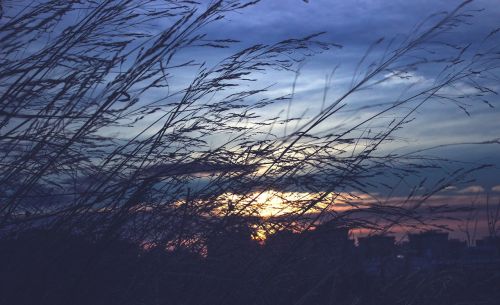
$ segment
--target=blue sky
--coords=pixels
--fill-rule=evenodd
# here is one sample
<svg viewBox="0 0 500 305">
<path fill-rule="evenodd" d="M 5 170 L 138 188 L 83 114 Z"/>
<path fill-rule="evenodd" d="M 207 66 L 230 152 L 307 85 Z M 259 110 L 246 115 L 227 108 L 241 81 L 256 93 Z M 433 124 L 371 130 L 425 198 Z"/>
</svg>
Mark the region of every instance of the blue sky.
<svg viewBox="0 0 500 305">
<path fill-rule="evenodd" d="M 213 63 L 237 51 L 254 44 L 270 44 L 293 37 L 302 37 L 313 33 L 325 32 L 320 39 L 344 46 L 307 58 L 298 77 L 293 101 L 290 107 L 290 117 L 303 117 L 303 122 L 317 114 L 325 104 L 331 103 L 348 90 L 357 64 L 371 44 L 383 36 L 387 42 L 394 38 L 401 39 L 406 35 L 413 34 L 415 26 L 431 14 L 451 10 L 462 2 L 454 0 L 415 1 L 399 0 L 386 1 L 380 0 L 353 0 L 347 1 L 311 0 L 307 3 L 301 0 L 263 0 L 258 4 L 237 12 L 228 14 L 225 20 L 213 23 L 204 29 L 210 38 L 230 38 L 242 40 L 227 49 L 187 48 L 177 57 L 178 62 L 194 59 Z M 476 174 L 477 181 L 472 183 L 486 190 L 500 189 L 500 144 L 485 145 L 457 144 L 490 141 L 500 137 L 500 98 L 494 94 L 488 100 L 494 108 L 478 101 L 465 101 L 469 115 L 462 109 L 454 105 L 436 102 L 427 103 L 411 116 L 412 122 L 393 134 L 397 141 L 381 147 L 381 153 L 396 152 L 402 154 L 444 144 L 453 144 L 438 149 L 426 150 L 425 154 L 466 162 L 467 167 L 476 164 L 490 163 L 495 166 Z M 394 78 L 370 90 L 361 91 L 346 100 L 346 107 L 319 127 L 315 132 L 324 132 L 351 125 L 381 109 L 375 105 L 392 103 L 399 98 L 433 82 L 440 68 L 430 65 L 410 72 L 408 81 Z M 467 6 L 467 13 L 473 14 L 469 24 L 460 27 L 445 36 L 447 41 L 457 44 L 479 43 L 490 31 L 500 26 L 500 6 L 496 0 L 478 0 Z M 295 74 L 289 71 L 267 71 L 259 76 L 259 82 L 247 85 L 262 87 L 272 84 L 266 95 L 274 97 L 291 93 Z M 169 82 L 172 91 L 192 80 L 196 74 L 198 68 L 175 71 Z M 259 114 L 266 116 L 282 115 L 288 111 L 288 103 L 277 103 Z M 165 93 L 163 88 L 144 95 L 145 102 L 163 97 Z M 337 66 L 326 99 L 323 103 L 325 79 Z M 368 127 L 376 129 L 378 124 L 382 126 L 402 113 L 392 112 L 388 118 L 378 120 Z M 371 53 L 371 60 L 379 58 L 382 54 L 384 43 Z M 143 31 L 159 31 L 165 28 L 165 24 L 158 24 L 157 28 L 144 28 Z M 456 90 L 466 91 L 471 89 L 458 83 Z M 284 134 L 283 127 L 276 127 L 275 133 Z M 500 85 L 492 82 L 491 87 L 500 91 Z M 500 43 L 499 34 L 493 42 Z M 209 1 L 199 1 L 206 5 Z M 294 128 L 292 123 L 288 132 Z M 411 85 L 412 89 L 404 92 Z"/>
<path fill-rule="evenodd" d="M 284 116 L 288 111 L 290 116 L 303 118 L 297 123 L 291 123 L 286 129 L 279 125 L 272 131 L 279 136 L 287 134 L 314 116 L 349 90 L 358 63 L 372 43 L 384 37 L 384 41 L 372 51 L 360 71 L 367 67 L 367 63 L 380 59 L 388 42 L 394 37 L 397 42 L 416 33 L 415 26 L 432 14 L 454 9 L 461 2 L 454 0 L 415 1 L 401 0 L 311 0 L 307 3 L 301 0 L 263 0 L 257 4 L 238 12 L 229 13 L 224 20 L 211 24 L 202 30 L 212 39 L 232 38 L 242 41 L 227 49 L 190 47 L 177 54 L 176 63 L 180 63 L 193 59 L 199 62 L 207 61 L 208 66 L 242 49 L 255 44 L 271 44 L 288 38 L 298 38 L 318 32 L 325 32 L 319 39 L 341 45 L 306 59 L 298 75 L 292 102 L 279 102 L 256 112 L 263 117 Z M 438 200 L 443 201 L 453 198 L 464 204 L 476 195 L 489 191 L 500 197 L 500 142 L 478 145 L 478 143 L 500 139 L 500 97 L 490 91 L 486 97 L 491 105 L 477 100 L 462 100 L 464 108 L 438 100 L 431 100 L 409 116 L 407 125 L 392 134 L 396 141 L 383 145 L 377 153 L 386 154 L 394 152 L 404 155 L 418 150 L 430 157 L 444 158 L 458 162 L 440 164 L 451 173 L 458 166 L 472 167 L 489 162 L 494 166 L 474 174 L 475 180 L 438 194 Z M 404 74 L 405 79 L 392 77 L 376 87 L 361 91 L 342 101 L 345 107 L 316 128 L 312 133 L 338 132 L 361 121 L 393 103 L 435 83 L 442 64 L 428 64 Z M 470 4 L 464 12 L 473 15 L 465 24 L 442 36 L 438 40 L 460 45 L 473 44 L 469 50 L 476 49 L 486 35 L 500 26 L 500 7 L 497 0 L 478 0 Z M 291 94 L 296 74 L 292 71 L 269 71 L 255 75 L 260 81 L 242 84 L 250 89 L 270 86 L 264 96 L 275 97 Z M 199 66 L 177 69 L 173 68 L 168 80 L 169 90 L 182 89 L 197 76 Z M 392 119 L 403 117 L 412 107 L 400 107 L 398 111 L 392 111 L 364 126 L 368 130 L 385 130 Z M 130 129 L 117 129 L 113 126 L 101 132 L 128 138 L 134 135 L 162 114 L 154 113 Z M 137 30 L 156 34 L 166 28 L 175 20 L 176 16 L 166 20 L 149 20 Z M 141 102 L 145 103 L 171 97 L 164 87 L 153 89 L 141 96 Z M 428 44 L 439 53 L 425 55 L 433 58 L 454 56 L 458 51 L 433 44 Z M 467 83 L 457 82 L 455 87 L 446 89 L 448 94 L 474 92 Z M 45 40 L 36 40 L 26 46 L 26 52 L 33 52 L 45 46 Z M 500 66 L 496 72 L 497 81 L 487 81 L 490 88 L 500 92 Z M 57 28 L 62 31 L 65 25 L 78 20 L 78 16 L 69 15 Z M 218 134 L 209 139 L 214 142 L 226 142 L 231 135 Z M 500 51 L 500 32 L 484 48 L 496 45 Z M 444 173 L 425 170 L 431 182 Z M 325 96 L 325 77 L 332 76 Z M 411 183 L 418 185 L 420 177 L 413 177 Z M 406 194 L 403 190 L 395 199 L 399 200 Z M 209 0 L 200 0 L 202 6 L 208 4 Z M 427 25 L 437 21 L 437 17 L 433 17 Z M 384 196 L 383 190 L 372 190 Z"/>
<path fill-rule="evenodd" d="M 299 116 L 311 116 L 321 107 L 326 75 L 338 65 L 327 99 L 332 100 L 346 90 L 352 78 L 352 71 L 371 43 L 382 37 L 389 39 L 412 33 L 414 26 L 433 13 L 453 10 L 461 1 L 402 1 L 360 0 L 350 1 L 312 0 L 307 3 L 298 0 L 276 1 L 264 1 L 241 12 L 229 15 L 227 21 L 209 27 L 208 33 L 213 37 L 222 38 L 228 37 L 243 40 L 231 49 L 206 54 L 207 60 L 218 58 L 227 52 L 256 43 L 271 43 L 291 37 L 298 37 L 317 32 L 326 32 L 322 38 L 344 46 L 307 59 L 298 79 L 291 114 Z M 495 108 L 490 107 L 484 103 L 470 102 L 467 108 L 470 116 L 454 105 L 431 102 L 425 105 L 413 117 L 414 121 L 394 135 L 401 141 L 383 147 L 385 151 L 407 152 L 437 145 L 489 141 L 500 137 L 500 98 L 493 96 L 489 101 Z M 421 84 L 432 81 L 438 72 L 431 66 L 414 72 L 410 81 L 393 80 L 375 90 L 362 92 L 350 98 L 346 112 L 335 117 L 325 128 L 348 122 L 367 114 L 354 109 L 390 101 L 396 97 L 412 82 Z M 498 176 L 500 165 L 500 144 L 474 145 L 467 144 L 450 146 L 426 151 L 426 155 L 433 155 L 471 163 L 491 163 L 496 166 L 475 175 L 478 184 L 489 190 L 500 184 Z M 451 43 L 477 43 L 492 30 L 500 26 L 500 5 L 495 1 L 482 0 L 474 2 L 467 7 L 474 16 L 469 25 L 461 26 L 446 37 Z M 273 84 L 269 95 L 290 93 L 295 75 L 291 72 L 271 72 L 260 76 L 262 83 Z M 288 105 L 275 105 L 274 113 L 283 113 Z M 465 87 L 456 90 L 469 90 Z M 500 89 L 495 83 L 491 85 Z"/>
</svg>

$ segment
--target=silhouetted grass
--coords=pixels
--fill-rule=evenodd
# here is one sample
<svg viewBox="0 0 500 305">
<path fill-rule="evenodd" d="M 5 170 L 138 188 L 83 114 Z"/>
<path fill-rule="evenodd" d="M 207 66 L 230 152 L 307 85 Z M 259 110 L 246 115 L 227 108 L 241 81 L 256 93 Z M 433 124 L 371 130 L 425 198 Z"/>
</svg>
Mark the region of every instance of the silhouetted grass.
<svg viewBox="0 0 500 305">
<path fill-rule="evenodd" d="M 447 160 L 430 158 L 418 153 L 401 155 L 380 151 L 382 145 L 395 140 L 394 133 L 409 123 L 423 105 L 436 101 L 450 103 L 468 113 L 464 100 L 490 104 L 487 97 L 497 94 L 489 86 L 497 80 L 499 53 L 494 31 L 478 46 L 452 44 L 446 33 L 465 25 L 472 17 L 466 1 L 450 12 L 431 16 L 404 38 L 376 41 L 360 60 L 348 89 L 334 97 L 329 97 L 327 84 L 321 110 L 309 117 L 290 118 L 290 107 L 285 116 L 270 113 L 275 105 L 292 105 L 293 95 L 269 97 L 273 92 L 258 81 L 263 72 L 275 69 L 297 71 L 304 58 L 342 46 L 324 40 L 320 33 L 270 44 L 259 44 L 234 52 L 235 39 L 212 39 L 204 31 L 205 27 L 260 1 L 218 0 L 207 4 L 194 1 L 121 0 L 103 1 L 48 0 L 25 3 L 6 2 L 2 5 L 0 31 L 0 227 L 2 242 L 4 302 L 55 304 L 290 304 L 334 303 L 343 304 L 409 304 L 397 299 L 365 300 L 379 289 L 379 283 L 369 283 L 361 296 L 354 286 L 363 279 L 334 259 L 320 264 L 309 257 L 302 263 L 295 253 L 301 253 L 306 237 L 293 242 L 291 251 L 262 262 L 258 244 L 249 237 L 257 232 L 306 231 L 328 220 L 346 227 L 387 231 L 396 225 L 425 223 L 428 213 L 422 213 L 427 199 L 482 167 L 461 167 L 452 172 L 443 171 L 443 179 L 429 182 L 424 178 L 426 170 L 443 168 Z M 394 78 L 406 78 L 419 67 L 439 67 L 434 80 L 407 89 L 398 100 L 387 101 L 344 126 L 324 127 L 342 115 L 354 94 L 380 86 Z M 367 204 L 358 198 L 379 189 L 395 190 L 396 186 L 386 184 L 387 177 L 401 181 L 418 179 L 405 200 L 397 203 L 375 200 Z M 282 212 L 263 218 L 260 197 L 274 191 L 308 193 L 300 200 L 282 195 L 279 199 Z M 222 49 L 232 54 L 215 63 L 204 62 L 203 52 Z M 230 257 L 212 262 L 206 252 L 213 242 Z M 181 61 L 187 49 L 199 48 L 200 59 Z M 394 289 L 396 297 L 411 297 L 403 284 Z M 463 94 L 453 88 L 464 83 L 475 91 Z M 176 80 L 181 73 L 192 75 L 189 81 Z M 349 209 L 337 209 L 335 203 L 341 202 Z M 418 299 L 430 289 L 426 283 Z M 454 207 L 439 207 L 440 212 Z M 353 109 L 364 114 L 365 108 Z"/>
</svg>

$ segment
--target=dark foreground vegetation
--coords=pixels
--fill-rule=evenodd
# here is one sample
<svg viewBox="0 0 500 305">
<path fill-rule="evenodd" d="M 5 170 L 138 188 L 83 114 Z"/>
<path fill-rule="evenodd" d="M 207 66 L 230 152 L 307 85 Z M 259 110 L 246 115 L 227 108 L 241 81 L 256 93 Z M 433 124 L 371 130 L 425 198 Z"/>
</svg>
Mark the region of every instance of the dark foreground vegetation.
<svg viewBox="0 0 500 305">
<path fill-rule="evenodd" d="M 197 254 L 186 250 L 168 250 L 163 247 L 146 247 L 123 240 L 104 240 L 81 235 L 43 230 L 30 231 L 1 241 L 0 304 L 197 304 L 371 304 L 375 305 L 410 304 L 420 305 L 475 304 L 497 304 L 500 297 L 500 251 L 486 263 L 468 263 L 464 261 L 427 268 L 415 268 L 395 257 L 396 252 L 375 250 L 368 251 L 355 247 L 347 238 L 345 229 L 333 229 L 323 226 L 306 233 L 282 233 L 270 238 L 265 245 L 258 244 L 241 231 L 227 232 L 214 238 L 208 245 L 208 253 Z M 369 265 L 375 261 L 387 264 L 374 270 Z M 425 261 L 430 262 L 433 258 L 427 257 Z"/>
</svg>

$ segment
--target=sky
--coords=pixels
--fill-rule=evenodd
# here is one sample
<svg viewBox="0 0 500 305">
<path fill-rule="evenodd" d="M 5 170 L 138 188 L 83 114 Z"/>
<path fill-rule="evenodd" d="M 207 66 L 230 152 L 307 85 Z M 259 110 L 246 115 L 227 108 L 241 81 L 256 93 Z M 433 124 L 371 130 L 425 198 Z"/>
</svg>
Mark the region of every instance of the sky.
<svg viewBox="0 0 500 305">
<path fill-rule="evenodd" d="M 263 95 L 272 98 L 294 93 L 290 103 L 286 100 L 255 111 L 263 117 L 286 116 L 301 118 L 298 122 L 274 127 L 273 132 L 280 136 L 289 134 L 347 92 L 356 77 L 356 71 L 363 72 L 370 62 L 380 60 L 384 55 L 384 50 L 393 38 L 397 43 L 418 32 L 416 26 L 433 14 L 452 10 L 460 4 L 461 0 L 308 0 L 263 0 L 238 12 L 229 12 L 225 19 L 210 24 L 201 30 L 211 39 L 235 39 L 240 41 L 227 48 L 185 48 L 176 57 L 178 64 L 193 59 L 207 62 L 208 66 L 238 51 L 256 44 L 272 44 L 289 38 L 299 38 L 316 33 L 324 33 L 317 39 L 335 44 L 330 50 L 324 50 L 304 59 L 299 71 L 273 70 L 257 73 L 258 81 L 244 84 L 250 89 L 269 88 Z M 390 188 L 364 188 L 369 194 L 355 194 L 358 198 L 350 197 L 352 189 L 334 190 L 347 198 L 348 203 L 335 199 L 335 209 L 348 209 L 353 202 L 364 207 L 363 203 L 396 205 L 405 201 L 411 188 L 426 176 L 428 187 L 458 167 L 473 168 L 487 163 L 491 166 L 471 174 L 470 181 L 449 187 L 433 196 L 428 202 L 431 207 L 448 204 L 458 207 L 479 206 L 479 219 L 486 220 L 486 198 L 500 207 L 500 96 L 500 66 L 496 71 L 497 81 L 487 80 L 488 86 L 493 90 L 484 97 L 487 101 L 464 99 L 462 107 L 440 100 L 432 100 L 424 104 L 409 116 L 403 128 L 391 133 L 394 140 L 382 145 L 376 153 L 381 155 L 395 153 L 402 155 L 418 152 L 429 158 L 447 159 L 439 170 L 422 170 L 422 175 L 409 178 L 409 183 L 396 191 Z M 320 135 L 331 132 L 339 132 L 362 121 L 395 102 L 435 83 L 443 66 L 432 63 L 407 72 L 400 78 L 382 74 L 389 79 L 375 87 L 357 92 L 341 102 L 345 107 L 316 128 L 313 133 Z M 485 37 L 494 30 L 500 28 L 500 7 L 498 0 L 477 0 L 468 5 L 464 13 L 472 15 L 467 22 L 440 37 L 437 42 L 446 41 L 454 45 L 470 45 L 469 52 L 479 48 Z M 261 210 L 262 217 L 278 216 L 288 212 L 280 196 L 292 201 L 298 198 L 312 200 L 318 193 L 300 193 L 303 189 L 294 185 L 287 189 L 285 184 L 281 189 L 264 192 L 256 201 L 264 206 Z M 175 92 L 182 89 L 196 77 L 199 67 L 175 70 L 170 76 L 168 90 Z M 391 120 L 400 118 L 412 108 L 402 107 L 364 125 L 369 130 L 386 130 Z M 135 130 L 125 128 L 116 131 L 114 125 L 101 132 L 112 136 L 125 130 L 124 140 L 129 139 L 163 114 L 157 112 L 135 126 Z M 425 54 L 430 58 L 455 56 L 458 50 L 431 43 L 428 48 L 438 50 L 438 54 Z M 170 95 L 162 88 L 155 88 L 141 96 L 141 101 L 147 103 Z M 202 176 L 193 183 L 202 188 L 209 179 L 201 175 L 211 171 L 195 163 L 184 167 Z M 147 32 L 158 33 L 172 24 L 173 19 L 148 21 L 148 27 L 158 23 L 156 27 L 138 29 Z M 445 224 L 460 232 L 460 226 L 470 215 L 462 210 L 456 216 L 460 222 L 436 220 L 437 224 Z M 453 88 L 448 88 L 446 94 L 478 93 L 462 81 Z M 224 143 L 233 135 L 218 134 L 208 139 L 211 147 L 217 147 L 217 141 Z M 44 43 L 36 40 L 25 47 L 28 53 L 44 47 Z M 321 191 L 329 190 L 338 177 L 327 176 L 331 179 L 321 185 Z M 500 49 L 500 32 L 482 49 L 495 45 Z M 378 181 L 392 186 L 398 182 L 392 177 Z M 440 15 L 433 15 L 423 27 L 438 21 Z M 486 221 L 482 221 L 479 235 L 486 235 Z M 358 70 L 358 65 L 370 48 L 371 52 Z M 433 209 L 422 213 L 431 218 L 436 213 Z M 61 24 L 74 22 L 71 16 Z M 202 6 L 214 1 L 200 0 Z M 425 194 L 427 185 L 417 191 Z M 427 50 L 423 49 L 415 54 L 421 56 Z M 151 128 L 151 136 L 159 130 Z M 88 189 L 84 180 L 81 189 Z M 373 43 L 385 39 L 372 48 Z"/>
<path fill-rule="evenodd" d="M 213 63 L 236 51 L 255 44 L 271 44 L 286 39 L 306 36 L 314 33 L 325 32 L 319 39 L 343 46 L 306 58 L 297 78 L 292 104 L 279 103 L 263 110 L 262 116 L 289 113 L 290 117 L 302 117 L 306 121 L 348 90 L 358 63 L 373 43 L 381 38 L 386 40 L 372 51 L 366 62 L 380 58 L 387 43 L 394 38 L 398 41 L 415 32 L 415 26 L 433 14 L 450 11 L 460 4 L 461 0 L 424 0 L 418 1 L 396 0 L 357 0 L 345 1 L 323 0 L 264 0 L 237 12 L 229 13 L 224 20 L 212 23 L 203 29 L 209 38 L 222 39 L 229 38 L 241 40 L 230 48 L 210 50 L 195 48 L 186 49 L 178 58 L 179 62 L 192 59 Z M 474 175 L 477 181 L 465 187 L 476 186 L 469 190 L 482 190 L 496 193 L 500 188 L 500 143 L 500 98 L 495 94 L 489 94 L 488 104 L 480 101 L 463 101 L 467 105 L 462 108 L 450 104 L 433 101 L 425 104 L 408 118 L 413 120 L 392 135 L 398 140 L 382 146 L 380 152 L 405 154 L 414 151 L 424 150 L 426 155 L 450 159 L 471 166 L 487 163 L 493 166 Z M 347 99 L 345 108 L 323 124 L 316 132 L 326 132 L 342 126 L 354 124 L 381 109 L 375 105 L 390 103 L 432 83 L 440 70 L 438 66 L 427 65 L 407 74 L 408 79 L 392 78 L 373 89 L 360 91 Z M 500 5 L 495 0 L 476 0 L 467 6 L 463 13 L 474 15 L 467 22 L 444 36 L 447 42 L 464 45 L 471 43 L 476 46 L 489 33 L 500 26 Z M 289 71 L 276 71 L 270 70 L 258 76 L 260 81 L 253 85 L 260 87 L 271 85 L 266 94 L 273 97 L 292 93 L 296 73 Z M 195 76 L 196 70 L 177 71 L 171 85 L 189 82 Z M 325 78 L 335 70 L 329 85 L 328 94 L 324 95 L 325 89 Z M 462 92 L 470 91 L 469 87 L 459 83 L 455 89 Z M 288 131 L 279 126 L 275 132 L 284 134 L 291 132 L 294 127 L 288 127 Z M 490 82 L 489 87 L 500 92 L 500 84 Z M 157 30 L 164 28 L 170 20 L 160 21 Z M 444 57 L 451 49 L 440 49 Z M 493 144 L 474 145 L 470 143 L 489 142 Z M 209 1 L 200 1 L 201 6 L 208 5 Z M 389 122 L 382 120 L 375 122 L 383 125 Z M 500 40 L 497 35 L 494 42 L 498 44 Z M 402 113 L 390 113 L 396 117 Z M 428 149 L 439 145 L 444 145 L 438 148 Z M 437 17 L 429 21 L 435 22 Z"/>
<path fill-rule="evenodd" d="M 254 44 L 271 44 L 286 39 L 306 36 L 314 33 L 325 32 L 319 39 L 343 46 L 333 48 L 306 59 L 298 75 L 291 71 L 267 71 L 259 75 L 259 82 L 247 86 L 263 87 L 271 85 L 265 94 L 274 97 L 291 93 L 297 75 L 292 104 L 278 103 L 258 114 L 272 116 L 289 112 L 291 117 L 303 117 L 303 121 L 309 119 L 348 90 L 359 62 L 373 43 L 383 37 L 385 41 L 372 50 L 366 62 L 380 58 L 387 43 L 394 37 L 399 41 L 408 35 L 415 34 L 415 26 L 432 14 L 453 10 L 462 1 L 450 0 L 428 0 L 418 1 L 396 0 L 354 0 L 346 1 L 324 0 L 264 0 L 238 12 L 229 13 L 224 20 L 210 24 L 204 30 L 209 38 L 220 39 L 230 38 L 240 40 L 230 48 L 209 50 L 197 48 L 186 49 L 178 58 L 179 62 L 192 59 L 214 63 L 224 57 Z M 401 154 L 421 151 L 428 155 L 458 161 L 452 165 L 474 166 L 487 163 L 493 166 L 474 174 L 475 181 L 446 191 L 443 195 L 458 198 L 463 202 L 477 195 L 487 191 L 500 196 L 500 100 L 497 94 L 488 94 L 488 104 L 477 100 L 463 101 L 467 105 L 462 108 L 452 104 L 433 101 L 425 104 L 410 116 L 411 121 L 392 135 L 398 140 L 380 147 L 381 154 L 395 152 Z M 434 82 L 440 70 L 438 65 L 426 65 L 405 75 L 408 79 L 392 78 L 373 89 L 358 92 L 346 100 L 346 107 L 319 127 L 316 132 L 326 132 L 360 121 L 381 109 L 378 105 L 391 103 Z M 472 43 L 471 49 L 493 30 L 500 27 L 500 6 L 496 0 L 477 0 L 467 6 L 465 13 L 474 15 L 463 25 L 446 34 L 445 39 L 450 43 L 464 45 Z M 181 84 L 192 80 L 196 71 L 187 69 L 175 74 L 172 84 L 174 92 L 176 83 Z M 389 117 L 374 122 L 383 125 L 402 113 L 393 112 Z M 465 93 L 472 89 L 459 82 L 453 90 Z M 441 48 L 441 54 L 428 56 L 452 56 L 450 49 Z M 329 84 L 328 94 L 324 95 L 325 89 L 325 77 L 333 75 Z M 275 133 L 284 134 L 293 130 L 293 126 L 286 130 L 278 126 Z M 489 82 L 490 88 L 500 92 L 500 84 Z M 172 22 L 159 20 L 158 31 L 163 28 L 161 22 Z M 500 34 L 492 43 L 500 44 Z M 438 177 L 435 173 L 428 171 L 427 175 Z M 203 0 L 202 4 L 209 4 L 208 0 Z M 436 22 L 436 16 L 429 22 Z M 490 142 L 490 144 L 473 144 Z M 374 125 L 369 128 L 380 128 Z"/>
<path fill-rule="evenodd" d="M 239 13 L 229 15 L 226 21 L 208 28 L 208 34 L 219 38 L 228 37 L 242 40 L 235 48 L 247 46 L 256 43 L 271 43 L 292 37 L 298 37 L 318 32 L 325 32 L 322 39 L 343 45 L 342 49 L 334 49 L 307 59 L 298 76 L 291 114 L 310 116 L 321 107 L 326 75 L 338 66 L 327 98 L 332 100 L 346 90 L 352 78 L 354 68 L 373 42 L 382 37 L 388 40 L 394 37 L 411 34 L 413 27 L 431 14 L 453 10 L 461 1 L 402 1 L 361 0 L 349 1 L 311 0 L 307 3 L 299 0 L 275 1 L 264 1 Z M 467 102 L 467 112 L 454 105 L 433 102 L 426 104 L 413 116 L 414 120 L 394 135 L 401 141 L 384 147 L 384 150 L 402 153 L 447 144 L 452 145 L 425 151 L 426 155 L 437 156 L 463 162 L 470 165 L 488 163 L 494 166 L 473 175 L 477 181 L 468 186 L 478 186 L 469 190 L 483 190 L 495 192 L 499 189 L 500 143 L 477 145 L 469 144 L 495 140 L 500 137 L 500 97 L 493 95 L 487 100 L 494 108 L 484 103 L 475 101 Z M 402 90 L 412 83 L 417 85 L 432 82 L 438 72 L 432 66 L 413 72 L 409 81 L 393 79 L 373 91 L 362 92 L 351 98 L 345 112 L 330 123 L 330 127 L 363 116 L 356 108 L 387 102 L 398 96 Z M 459 27 L 447 37 L 450 41 L 458 44 L 479 43 L 483 37 L 500 26 L 500 7 L 496 1 L 482 0 L 469 4 L 467 13 L 474 14 L 467 25 Z M 260 77 L 262 81 L 274 84 L 269 94 L 290 93 L 295 75 L 293 72 L 275 72 L 271 71 Z M 277 105 L 275 112 L 285 111 L 287 105 Z M 219 56 L 231 50 L 217 51 Z M 500 89 L 499 85 L 492 83 L 492 88 Z M 380 51 L 374 51 L 373 56 L 381 55 Z M 469 88 L 456 88 L 465 92 Z"/>
<path fill-rule="evenodd" d="M 289 38 L 306 36 L 313 33 L 324 32 L 321 39 L 343 46 L 308 58 L 304 62 L 296 81 L 293 101 L 290 105 L 290 116 L 310 118 L 324 107 L 325 78 L 334 71 L 326 98 L 326 104 L 333 101 L 349 89 L 357 64 L 374 42 L 383 37 L 385 43 L 393 38 L 401 39 L 415 32 L 415 26 L 434 13 L 449 12 L 459 5 L 462 1 L 450 0 L 428 0 L 418 1 L 396 0 L 359 0 L 345 1 L 323 0 L 265 0 L 240 12 L 228 15 L 226 20 L 210 25 L 207 29 L 208 36 L 219 39 L 230 38 L 242 40 L 231 48 L 201 54 L 198 50 L 188 50 L 184 57 L 189 58 L 201 58 L 209 62 L 213 62 L 237 50 L 256 44 L 271 44 Z M 457 167 L 471 168 L 483 164 L 492 165 L 470 175 L 470 181 L 446 189 L 429 200 L 433 204 L 453 204 L 461 206 L 484 205 L 488 192 L 490 203 L 500 200 L 500 98 L 495 93 L 487 96 L 489 104 L 476 100 L 465 100 L 465 110 L 452 104 L 435 101 L 427 103 L 411 116 L 412 121 L 393 134 L 397 141 L 382 146 L 380 152 L 402 154 L 419 151 L 429 157 L 444 158 L 453 162 L 442 165 L 451 172 Z M 430 65 L 412 71 L 406 80 L 392 78 L 375 89 L 359 92 L 348 99 L 346 107 L 322 126 L 323 130 L 335 129 L 339 126 L 353 124 L 380 109 L 375 105 L 393 102 L 400 97 L 433 83 L 442 68 Z M 472 44 L 471 49 L 481 43 L 482 39 L 492 31 L 500 27 L 500 6 L 496 0 L 478 0 L 468 5 L 465 13 L 474 15 L 467 22 L 444 36 L 448 42 L 460 45 Z M 291 93 L 296 75 L 293 71 L 268 71 L 259 77 L 258 86 L 271 85 L 267 94 L 272 97 Z M 277 104 L 260 115 L 287 113 L 288 104 Z M 430 181 L 439 179 L 444 172 L 426 171 Z M 453 89 L 467 94 L 471 88 L 459 82 Z M 464 222 L 450 222 L 446 224 L 455 229 L 456 236 L 460 235 L 460 227 Z M 370 52 L 371 60 L 382 56 L 383 48 L 379 47 Z M 404 200 L 408 190 L 406 189 L 390 200 Z M 489 87 L 500 92 L 500 83 L 490 82 Z M 384 198 L 384 190 L 374 190 L 374 195 Z M 484 207 L 478 216 L 484 221 L 486 213 Z M 479 229 L 479 235 L 487 234 L 485 225 Z M 463 213 L 455 216 L 463 220 L 469 217 Z M 497 46 L 500 42 L 498 35 L 493 41 Z M 442 49 L 443 56 L 447 56 L 448 49 Z M 181 77 L 189 79 L 191 75 L 187 74 Z M 277 133 L 287 132 L 278 128 Z"/>
</svg>

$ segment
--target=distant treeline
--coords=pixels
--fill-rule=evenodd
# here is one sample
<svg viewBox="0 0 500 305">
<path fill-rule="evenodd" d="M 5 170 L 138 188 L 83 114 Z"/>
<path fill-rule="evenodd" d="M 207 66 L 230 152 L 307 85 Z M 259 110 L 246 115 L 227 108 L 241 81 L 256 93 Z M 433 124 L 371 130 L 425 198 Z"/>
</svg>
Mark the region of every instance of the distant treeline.
<svg viewBox="0 0 500 305">
<path fill-rule="evenodd" d="M 211 252 L 200 255 L 182 249 L 168 250 L 163 247 L 150 247 L 116 239 L 106 240 L 77 234 L 43 230 L 30 230 L 15 237 L 3 238 L 0 242 L 0 304 L 74 304 L 105 305 L 118 304 L 276 304 L 425 304 L 496 304 L 500 298 L 500 266 L 491 266 L 487 269 L 477 269 L 458 266 L 386 276 L 369 272 L 365 269 L 360 257 L 352 254 L 349 243 L 329 243 L 319 235 L 314 237 L 308 236 L 303 243 L 282 243 L 286 239 L 271 241 L 266 247 L 233 232 L 218 236 L 212 246 Z"/>
</svg>

